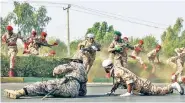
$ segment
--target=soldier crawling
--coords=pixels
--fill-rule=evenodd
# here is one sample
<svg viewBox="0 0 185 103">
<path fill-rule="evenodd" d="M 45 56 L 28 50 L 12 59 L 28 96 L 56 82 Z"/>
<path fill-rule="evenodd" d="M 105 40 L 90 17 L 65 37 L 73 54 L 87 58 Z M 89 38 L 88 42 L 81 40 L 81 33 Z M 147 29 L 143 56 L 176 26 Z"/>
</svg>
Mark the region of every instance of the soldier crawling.
<svg viewBox="0 0 185 103">
<path fill-rule="evenodd" d="M 129 96 L 133 94 L 131 93 L 137 94 L 141 93 L 145 95 L 164 95 L 172 92 L 173 89 L 175 89 L 182 95 L 184 94 L 184 90 L 182 86 L 176 82 L 173 83 L 163 87 L 152 84 L 149 80 L 141 78 L 137 76 L 133 73 L 127 69 L 123 67 L 118 66 L 114 66 L 111 60 L 108 59 L 103 61 L 102 65 L 104 68 L 106 72 L 106 73 L 110 73 L 115 76 L 115 77 L 117 81 L 113 87 L 113 88 L 110 93 L 109 91 L 107 94 L 115 93 L 113 92 L 118 88 L 117 84 L 118 85 L 117 83 L 122 83 L 120 82 L 126 83 L 127 91 L 128 92 L 119 96 Z"/>
<path fill-rule="evenodd" d="M 33 84 L 28 85 L 19 90 L 11 90 L 5 89 L 4 92 L 5 94 L 8 98 L 17 99 L 23 96 L 36 96 L 45 95 L 49 93 L 54 96 L 59 97 L 70 97 L 85 96 L 87 92 L 86 88 L 87 76 L 82 60 L 78 60 L 72 59 L 69 63 L 60 65 L 54 68 L 53 72 L 53 76 L 54 75 L 64 74 L 64 77 L 59 79 L 46 81 L 42 82 L 37 82 Z"/>
</svg>

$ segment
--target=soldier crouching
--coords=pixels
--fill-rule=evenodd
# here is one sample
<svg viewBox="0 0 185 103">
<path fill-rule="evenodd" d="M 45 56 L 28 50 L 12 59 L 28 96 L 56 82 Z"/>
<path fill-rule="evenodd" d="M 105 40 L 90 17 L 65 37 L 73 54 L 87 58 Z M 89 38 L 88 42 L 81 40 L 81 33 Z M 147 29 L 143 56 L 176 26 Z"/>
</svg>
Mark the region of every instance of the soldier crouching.
<svg viewBox="0 0 185 103">
<path fill-rule="evenodd" d="M 37 82 L 33 84 L 28 85 L 19 90 L 10 90 L 6 89 L 4 90 L 5 94 L 8 98 L 17 99 L 23 96 L 38 96 L 45 95 L 49 93 L 54 96 L 57 97 L 69 97 L 85 96 L 87 92 L 86 88 L 87 76 L 86 72 L 81 60 L 79 61 L 81 62 L 72 60 L 70 63 L 60 65 L 54 68 L 53 73 L 53 75 L 64 74 L 64 77 L 60 79 L 52 80 L 41 82 Z"/>
</svg>

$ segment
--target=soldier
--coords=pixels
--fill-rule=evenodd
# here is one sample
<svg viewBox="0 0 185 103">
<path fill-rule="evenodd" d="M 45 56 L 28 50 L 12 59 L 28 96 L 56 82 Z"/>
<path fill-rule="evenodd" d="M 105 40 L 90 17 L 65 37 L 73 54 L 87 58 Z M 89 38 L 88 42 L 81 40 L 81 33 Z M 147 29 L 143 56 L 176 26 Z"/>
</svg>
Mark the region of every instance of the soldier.
<svg viewBox="0 0 185 103">
<path fill-rule="evenodd" d="M 143 45 L 144 44 L 143 40 L 140 40 L 138 44 L 133 47 L 135 48 L 130 56 L 131 58 L 136 59 L 139 61 L 145 71 L 147 68 L 146 63 L 145 65 L 141 57 L 139 57 L 140 52 L 142 52 L 144 50 Z"/>
<path fill-rule="evenodd" d="M 159 45 L 157 45 L 156 48 L 147 54 L 149 62 L 152 63 L 152 68 L 153 66 L 152 71 L 152 73 L 154 73 L 156 69 L 154 61 L 155 61 L 155 58 L 157 58 L 157 63 L 160 63 L 159 58 L 159 51 L 161 50 L 161 46 Z"/>
<path fill-rule="evenodd" d="M 37 82 L 23 87 L 22 89 L 18 90 L 11 90 L 5 89 L 4 92 L 5 94 L 8 98 L 17 99 L 23 96 L 39 96 L 48 94 L 52 95 L 56 97 L 70 97 L 85 96 L 87 92 L 86 88 L 87 76 L 82 60 L 74 59 L 70 59 L 73 60 L 68 63 L 60 65 L 54 68 L 53 73 L 54 77 L 55 75 L 64 74 L 64 77 L 63 77 L 59 79 L 45 81 L 41 82 Z"/>
<path fill-rule="evenodd" d="M 170 64 L 176 64 L 177 70 L 174 74 L 173 76 L 172 74 L 172 81 L 175 80 L 176 77 L 178 81 L 182 81 L 181 78 L 183 72 L 183 68 L 185 60 L 185 47 L 181 47 L 183 48 L 176 48 L 175 51 L 177 54 L 177 56 L 172 57 L 167 60 L 167 63 Z"/>
<path fill-rule="evenodd" d="M 87 39 L 78 44 L 78 52 L 73 56 L 75 57 L 82 58 L 83 60 L 84 65 L 86 69 L 87 73 L 88 74 L 90 70 L 91 66 L 92 66 L 96 56 L 96 51 L 100 51 L 100 44 L 97 43 L 94 39 L 94 34 L 87 34 Z"/>
<path fill-rule="evenodd" d="M 23 54 L 27 52 L 28 50 L 28 48 L 31 42 L 32 44 L 33 42 L 36 38 L 36 33 L 37 35 L 36 31 L 32 31 L 32 33 L 30 37 L 28 38 L 27 39 L 24 43 L 24 50 Z"/>
<path fill-rule="evenodd" d="M 109 57 L 112 58 L 113 55 L 114 57 L 114 61 L 115 65 L 124 66 L 122 67 L 127 67 L 127 53 L 125 49 L 128 48 L 133 49 L 135 49 L 123 40 L 121 38 L 121 34 L 122 36 L 121 32 L 117 31 L 115 31 L 114 34 L 114 36 L 115 34 L 114 39 L 110 45 L 108 49 L 108 53 L 109 51 L 110 53 Z"/>
<path fill-rule="evenodd" d="M 24 53 L 36 55 L 39 55 L 39 48 L 42 46 L 48 46 L 49 47 L 58 45 L 56 42 L 53 44 L 52 45 L 48 44 L 47 40 L 46 39 L 47 33 L 46 32 L 42 32 L 41 34 L 41 38 L 34 39 L 32 43 L 31 42 L 28 48 L 30 48 L 26 51 L 24 51 Z"/>
<path fill-rule="evenodd" d="M 126 84 L 127 89 L 127 93 L 120 95 L 121 96 L 129 96 L 133 94 L 131 93 L 138 94 L 142 93 L 144 95 L 164 95 L 170 93 L 175 89 L 182 95 L 184 94 L 184 90 L 182 86 L 176 82 L 163 87 L 152 84 L 149 80 L 141 78 L 137 76 L 126 68 L 118 66 L 114 66 L 111 60 L 108 59 L 103 61 L 102 65 L 107 73 L 111 73 L 112 76 L 113 74 L 117 81 L 113 87 L 111 91 L 112 92 L 108 92 L 109 95 L 115 92 L 117 83 L 125 82 Z"/>
<path fill-rule="evenodd" d="M 15 59 L 18 52 L 17 45 L 16 43 L 18 38 L 22 40 L 22 37 L 20 35 L 13 33 L 13 29 L 12 26 L 7 26 L 6 28 L 8 32 L 5 33 L 2 37 L 2 41 L 6 43 L 8 46 L 8 55 L 10 58 L 10 69 L 9 74 L 8 72 L 9 77 L 14 77 L 15 76 L 15 72 L 14 68 L 15 64 Z"/>
</svg>

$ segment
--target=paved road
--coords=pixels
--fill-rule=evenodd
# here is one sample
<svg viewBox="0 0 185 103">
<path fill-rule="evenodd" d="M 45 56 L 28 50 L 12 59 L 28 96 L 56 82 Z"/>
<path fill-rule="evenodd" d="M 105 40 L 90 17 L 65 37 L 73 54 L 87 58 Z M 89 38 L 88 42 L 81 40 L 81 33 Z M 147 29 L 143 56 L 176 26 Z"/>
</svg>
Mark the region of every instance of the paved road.
<svg viewBox="0 0 185 103">
<path fill-rule="evenodd" d="M 94 84 L 88 84 L 88 88 L 87 86 L 88 91 L 87 96 L 82 98 L 47 98 L 44 100 L 43 101 L 40 99 L 42 98 L 41 96 L 33 97 L 23 97 L 20 99 L 9 99 L 4 96 L 2 92 L 1 93 L 1 102 L 41 102 L 45 101 L 46 102 L 168 102 L 166 101 L 173 102 L 183 102 L 185 103 L 185 95 L 179 95 L 175 90 L 174 94 L 172 94 L 164 96 L 137 96 L 135 95 L 131 97 L 127 97 L 111 96 L 106 96 L 103 94 L 110 90 L 111 86 L 112 85 Z M 1 86 L 1 91 L 2 91 L 6 88 L 9 89 L 19 89 L 23 87 L 25 85 L 30 83 L 2 83 Z M 118 89 L 116 92 L 116 94 L 120 94 L 125 92 L 125 90 L 123 89 Z M 185 89 L 185 86 L 184 87 Z"/>
</svg>

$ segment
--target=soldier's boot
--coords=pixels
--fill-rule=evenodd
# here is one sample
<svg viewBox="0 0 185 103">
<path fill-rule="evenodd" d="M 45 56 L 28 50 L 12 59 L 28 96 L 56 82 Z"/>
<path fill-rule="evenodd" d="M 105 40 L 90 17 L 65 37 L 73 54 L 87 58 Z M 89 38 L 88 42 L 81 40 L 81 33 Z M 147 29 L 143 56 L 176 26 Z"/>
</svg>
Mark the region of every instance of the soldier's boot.
<svg viewBox="0 0 185 103">
<path fill-rule="evenodd" d="M 173 89 L 177 90 L 182 96 L 184 93 L 184 88 L 178 83 L 176 82 L 171 84 L 172 89 Z"/>
<path fill-rule="evenodd" d="M 143 63 L 142 66 L 145 71 L 148 67 L 147 68 L 146 64 Z"/>
<path fill-rule="evenodd" d="M 179 82 L 177 83 L 184 84 L 185 84 L 185 77 L 181 77 L 183 76 L 179 77 L 177 81 Z"/>
<path fill-rule="evenodd" d="M 21 97 L 21 96 L 25 96 L 26 95 L 24 89 L 16 90 L 11 90 L 5 89 L 4 92 L 5 96 L 12 99 L 17 99 Z"/>
<path fill-rule="evenodd" d="M 10 68 L 9 73 L 8 71 L 8 76 L 11 77 L 15 77 L 15 73 L 14 69 Z"/>
<path fill-rule="evenodd" d="M 130 96 L 133 94 L 126 92 L 126 93 L 119 96 L 123 97 Z"/>
</svg>

